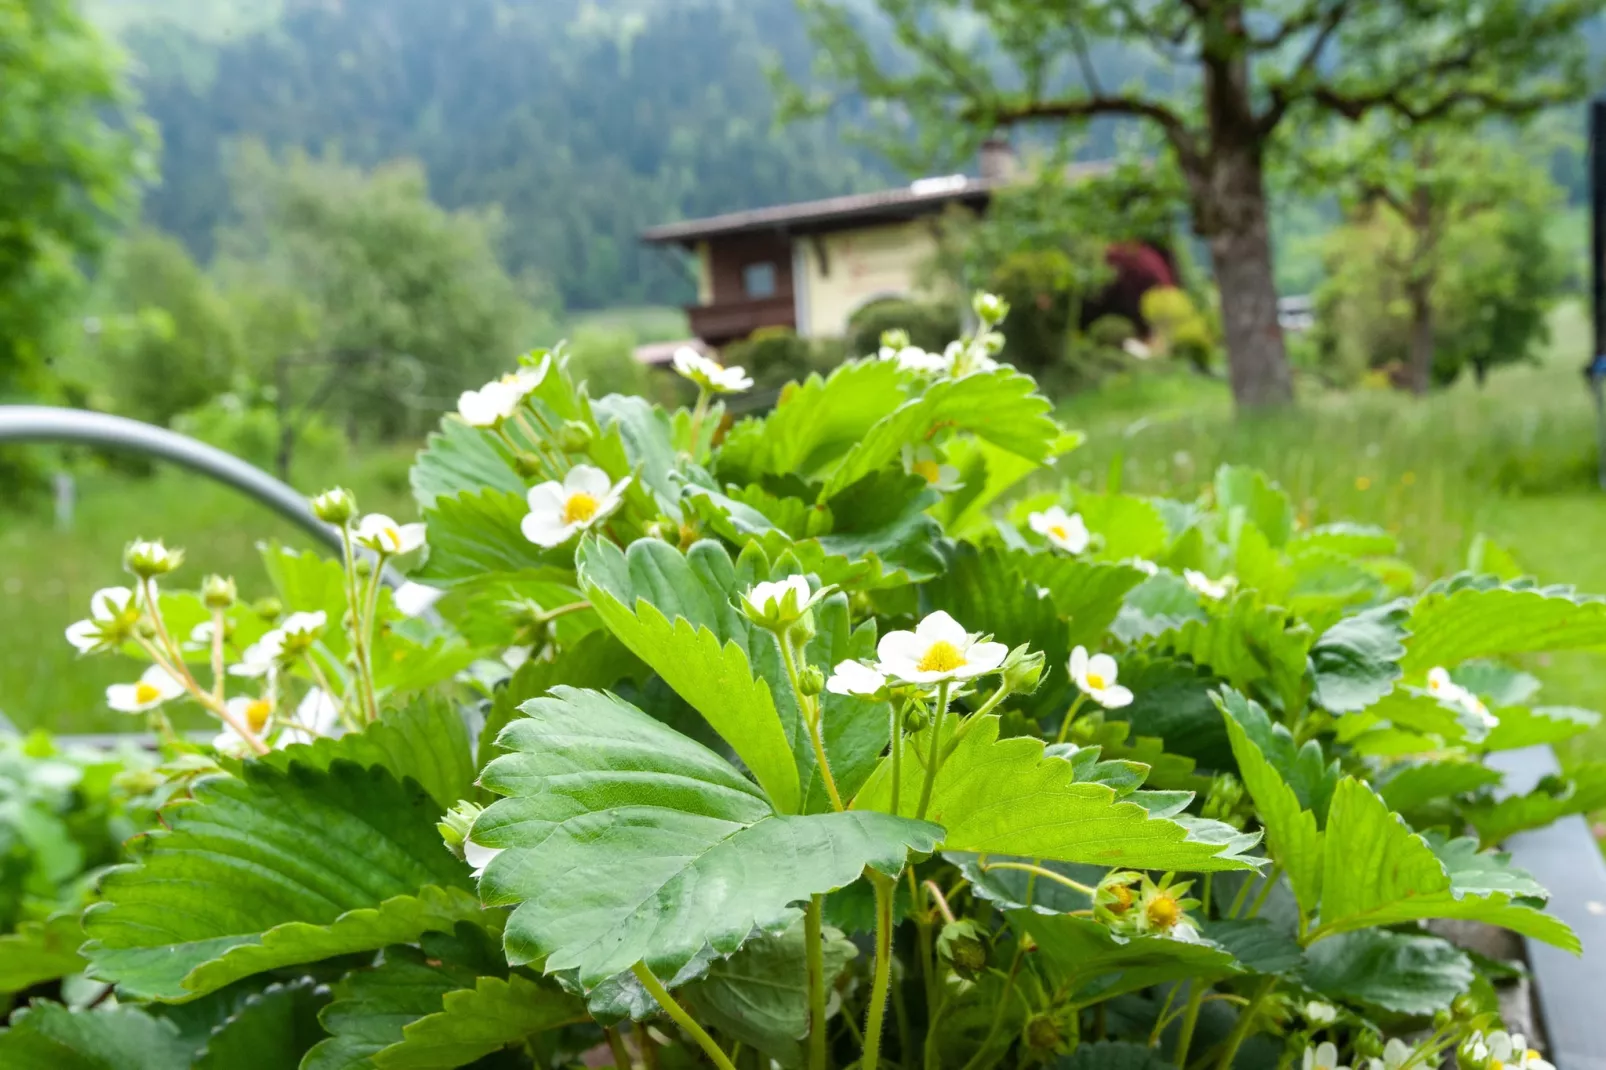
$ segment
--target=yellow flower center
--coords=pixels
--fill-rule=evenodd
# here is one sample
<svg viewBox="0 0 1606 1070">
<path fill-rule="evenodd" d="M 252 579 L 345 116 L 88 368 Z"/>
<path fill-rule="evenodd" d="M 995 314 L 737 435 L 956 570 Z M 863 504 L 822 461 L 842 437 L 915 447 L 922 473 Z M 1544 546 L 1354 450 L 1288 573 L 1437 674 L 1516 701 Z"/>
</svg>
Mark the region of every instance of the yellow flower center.
<svg viewBox="0 0 1606 1070">
<path fill-rule="evenodd" d="M 1063 525 L 1056 524 L 1049 527 L 1049 533 L 1057 539 L 1063 541 L 1068 541 L 1069 537 L 1067 531 Z"/>
<path fill-rule="evenodd" d="M 1103 676 L 1097 672 L 1089 671 L 1086 675 L 1087 684 L 1091 690 L 1104 690 L 1108 685 Z"/>
<path fill-rule="evenodd" d="M 265 699 L 259 698 L 249 703 L 246 709 L 246 719 L 248 726 L 253 733 L 260 733 L 267 724 L 272 712 L 272 704 Z"/>
<path fill-rule="evenodd" d="M 134 695 L 136 703 L 143 704 L 154 702 L 158 700 L 162 694 L 161 690 L 155 685 L 142 681 L 135 685 Z"/>
<path fill-rule="evenodd" d="M 941 478 L 940 466 L 934 460 L 919 460 L 910 465 L 912 473 L 922 476 L 930 484 L 937 484 Z"/>
<path fill-rule="evenodd" d="M 563 521 L 566 525 L 586 522 L 592 519 L 598 511 L 599 503 L 595 497 L 585 492 L 576 492 L 569 497 L 565 503 L 562 516 Z"/>
<path fill-rule="evenodd" d="M 399 549 L 402 541 L 399 529 L 395 526 L 388 526 L 383 529 L 382 533 L 382 537 L 393 549 Z"/>
<path fill-rule="evenodd" d="M 1133 894 L 1129 886 L 1123 885 L 1114 885 L 1109 888 L 1107 893 L 1111 898 L 1108 908 L 1113 914 L 1122 915 L 1133 905 Z"/>
<path fill-rule="evenodd" d="M 945 640 L 939 640 L 930 646 L 916 666 L 917 670 L 924 672 L 949 672 L 967 664 L 967 660 L 958 648 Z"/>
<path fill-rule="evenodd" d="M 1168 894 L 1162 893 L 1149 902 L 1146 908 L 1147 918 L 1151 925 L 1160 930 L 1168 930 L 1180 920 L 1182 912 L 1175 898 Z"/>
</svg>

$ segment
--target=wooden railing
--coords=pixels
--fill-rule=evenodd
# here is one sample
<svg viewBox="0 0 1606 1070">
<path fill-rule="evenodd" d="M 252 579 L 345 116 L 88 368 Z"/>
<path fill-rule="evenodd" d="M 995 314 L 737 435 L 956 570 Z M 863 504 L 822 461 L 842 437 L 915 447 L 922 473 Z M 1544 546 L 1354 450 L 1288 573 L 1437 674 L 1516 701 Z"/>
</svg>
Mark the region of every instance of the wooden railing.
<svg viewBox="0 0 1606 1070">
<path fill-rule="evenodd" d="M 690 329 L 695 336 L 711 345 L 718 346 L 744 338 L 761 327 L 783 327 L 796 329 L 794 298 L 789 294 L 762 299 L 722 302 L 706 305 L 687 306 Z"/>
</svg>

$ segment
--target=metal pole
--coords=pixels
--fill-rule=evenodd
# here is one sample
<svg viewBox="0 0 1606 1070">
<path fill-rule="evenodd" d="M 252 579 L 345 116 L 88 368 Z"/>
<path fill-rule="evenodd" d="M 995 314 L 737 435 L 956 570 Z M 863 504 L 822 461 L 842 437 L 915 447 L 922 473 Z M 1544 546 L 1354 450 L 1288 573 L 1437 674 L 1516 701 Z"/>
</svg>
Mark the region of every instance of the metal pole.
<svg viewBox="0 0 1606 1070">
<path fill-rule="evenodd" d="M 1593 356 L 1586 366 L 1585 373 L 1593 395 L 1597 417 L 1598 479 L 1602 488 L 1606 490 L 1606 100 L 1595 99 L 1590 102 L 1589 155 L 1591 193 L 1591 304 Z"/>
<path fill-rule="evenodd" d="M 174 462 L 241 491 L 302 528 L 332 550 L 342 549 L 337 531 L 314 516 L 306 498 L 291 487 L 230 453 L 172 431 L 115 415 L 58 407 L 0 405 L 0 442 L 56 442 L 96 446 L 138 453 Z"/>
</svg>

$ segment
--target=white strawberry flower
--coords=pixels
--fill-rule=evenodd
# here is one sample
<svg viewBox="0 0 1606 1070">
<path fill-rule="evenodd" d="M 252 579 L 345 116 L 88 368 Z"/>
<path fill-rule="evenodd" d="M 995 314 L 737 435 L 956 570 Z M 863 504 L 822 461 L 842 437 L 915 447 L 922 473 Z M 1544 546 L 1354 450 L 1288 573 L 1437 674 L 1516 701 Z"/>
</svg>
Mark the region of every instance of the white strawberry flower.
<svg viewBox="0 0 1606 1070">
<path fill-rule="evenodd" d="M 1068 665 L 1069 674 L 1082 692 L 1106 709 L 1114 709 L 1128 706 L 1133 700 L 1133 693 L 1127 688 L 1117 684 L 1118 666 L 1114 658 L 1107 654 L 1095 654 L 1090 657 L 1085 647 L 1079 645 L 1072 652 Z"/>
<path fill-rule="evenodd" d="M 1337 1020 L 1338 1010 L 1334 1005 L 1321 1001 L 1312 1000 L 1305 1003 L 1302 1013 L 1308 1023 L 1317 1027 L 1324 1027 L 1332 1025 Z"/>
<path fill-rule="evenodd" d="M 948 369 L 950 362 L 944 354 L 932 353 L 911 344 L 895 348 L 883 346 L 880 351 L 881 360 L 895 360 L 900 370 L 925 375 L 940 374 Z"/>
<path fill-rule="evenodd" d="M 1348 1070 L 1348 1068 L 1338 1062 L 1338 1050 L 1335 1044 L 1329 1041 L 1325 1041 L 1313 1048 L 1306 1048 L 1304 1053 L 1302 1066 L 1304 1070 Z"/>
<path fill-rule="evenodd" d="M 526 495 L 530 512 L 521 521 L 521 531 L 530 542 L 543 547 L 555 547 L 606 518 L 621 505 L 623 493 L 631 480 L 628 476 L 616 483 L 611 483 L 605 472 L 593 466 L 581 464 L 571 469 L 562 482 L 548 481 L 530 489 Z"/>
<path fill-rule="evenodd" d="M 1090 541 L 1090 535 L 1084 521 L 1079 514 L 1067 514 L 1062 507 L 1055 505 L 1044 511 L 1031 513 L 1028 519 L 1030 528 L 1057 548 L 1072 554 L 1079 554 L 1086 549 Z"/>
<path fill-rule="evenodd" d="M 1554 1066 L 1535 1049 L 1529 1047 L 1524 1034 L 1509 1034 L 1503 1031 L 1493 1031 L 1486 1038 L 1490 1061 L 1490 1070 L 1555 1070 Z"/>
<path fill-rule="evenodd" d="M 1219 581 L 1213 580 L 1204 573 L 1191 569 L 1184 569 L 1184 578 L 1187 586 L 1197 594 L 1213 600 L 1221 600 L 1227 597 L 1235 581 L 1232 576 L 1225 576 Z"/>
<path fill-rule="evenodd" d="M 1477 695 L 1453 681 L 1445 667 L 1435 667 L 1429 670 L 1426 683 L 1428 692 L 1438 700 L 1461 708 L 1479 720 L 1487 730 L 1494 728 L 1499 722 Z"/>
<path fill-rule="evenodd" d="M 516 411 L 524 396 L 517 387 L 498 381 L 494 381 L 477 390 L 463 391 L 458 400 L 458 414 L 469 425 L 475 427 L 494 427 L 510 417 Z"/>
<path fill-rule="evenodd" d="M 1139 571 L 1151 578 L 1159 574 L 1159 567 L 1155 562 L 1139 557 L 1125 559 L 1122 563 Z"/>
<path fill-rule="evenodd" d="M 125 637 L 123 633 L 138 617 L 137 596 L 133 590 L 119 586 L 99 589 L 90 597 L 90 617 L 76 622 L 65 629 L 65 636 L 69 643 L 83 654 L 115 646 Z"/>
<path fill-rule="evenodd" d="M 114 711 L 129 713 L 145 712 L 183 694 L 185 690 L 185 685 L 164 667 L 151 664 L 136 683 L 113 684 L 106 688 L 106 703 Z"/>
<path fill-rule="evenodd" d="M 364 516 L 357 526 L 355 537 L 360 544 L 386 556 L 404 554 L 419 549 L 426 541 L 426 525 L 422 523 L 401 524 L 386 515 L 375 513 Z"/>
<path fill-rule="evenodd" d="M 254 737 L 261 739 L 270 726 L 274 710 L 274 703 L 269 697 L 239 697 L 228 699 L 226 706 L 231 716 L 248 727 Z M 223 729 L 212 741 L 213 748 L 221 752 L 238 756 L 246 755 L 251 749 L 245 738 L 231 725 L 225 722 Z"/>
<path fill-rule="evenodd" d="M 688 347 L 680 347 L 673 355 L 672 361 L 675 372 L 712 394 L 728 394 L 744 391 L 752 387 L 754 382 L 740 365 L 728 368 Z"/>
<path fill-rule="evenodd" d="M 974 678 L 997 670 L 1008 655 L 1007 645 L 998 642 L 984 641 L 966 632 L 948 613 L 938 610 L 921 620 L 914 631 L 893 631 L 882 637 L 877 647 L 878 661 L 876 669 L 883 674 L 910 683 L 926 684 Z"/>
<path fill-rule="evenodd" d="M 922 476 L 932 488 L 944 493 L 956 491 L 964 486 L 956 466 L 941 463 L 939 455 L 933 447 L 925 446 L 914 447 L 906 444 L 902 449 L 902 462 L 905 473 Z"/>
<path fill-rule="evenodd" d="M 741 595 L 743 614 L 759 626 L 772 630 L 784 630 L 801 618 L 812 606 L 834 591 L 832 587 L 822 587 L 819 591 L 811 593 L 808 581 L 803 575 L 793 575 L 777 581 L 760 582 Z"/>
<path fill-rule="evenodd" d="M 844 695 L 872 696 L 881 691 L 887 684 L 887 678 L 875 669 L 856 660 L 844 660 L 837 665 L 826 683 L 826 690 L 833 694 Z"/>
<path fill-rule="evenodd" d="M 476 878 L 482 877 L 487 867 L 493 859 L 499 855 L 505 849 L 485 847 L 469 839 L 463 842 L 464 859 L 472 868 L 472 876 Z"/>
<path fill-rule="evenodd" d="M 265 633 L 242 652 L 240 662 L 229 667 L 227 672 L 231 675 L 248 678 L 256 678 L 273 672 L 283 654 L 286 637 L 284 629 L 276 628 Z"/>
<path fill-rule="evenodd" d="M 503 375 L 487 384 L 487 388 L 494 385 L 506 388 L 514 392 L 520 402 L 540 386 L 547 374 L 551 363 L 551 356 L 543 356 L 540 363 L 535 366 L 522 365 L 512 372 Z"/>
</svg>

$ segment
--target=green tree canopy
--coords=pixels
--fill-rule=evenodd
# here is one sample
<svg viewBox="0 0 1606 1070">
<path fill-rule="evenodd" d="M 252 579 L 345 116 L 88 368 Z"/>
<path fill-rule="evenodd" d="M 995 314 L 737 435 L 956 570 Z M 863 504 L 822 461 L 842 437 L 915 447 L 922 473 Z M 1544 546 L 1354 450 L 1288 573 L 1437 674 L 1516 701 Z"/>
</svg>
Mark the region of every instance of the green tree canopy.
<svg viewBox="0 0 1606 1070">
<path fill-rule="evenodd" d="M 999 128 L 1117 119 L 1140 123 L 1154 134 L 1184 178 L 1195 231 L 1208 243 L 1219 291 L 1234 394 L 1241 406 L 1279 403 L 1291 398 L 1290 378 L 1278 321 L 1268 226 L 1266 171 L 1276 156 L 1303 152 L 1311 120 L 1389 115 L 1410 126 L 1494 114 L 1523 115 L 1582 92 L 1583 22 L 1602 8 L 1600 0 L 1386 0 L 1175 0 L 1158 4 L 1123 0 L 875 0 L 875 17 L 862 17 L 866 6 L 833 0 L 801 0 L 820 51 L 819 70 L 830 84 L 866 95 L 894 124 L 885 132 L 902 138 L 911 124 L 930 153 L 967 154 Z M 897 47 L 877 47 L 889 25 Z"/>
<path fill-rule="evenodd" d="M 145 128 L 123 83 L 116 54 L 79 15 L 75 0 L 0 0 L 0 396 L 40 391 L 49 337 L 82 282 L 81 270 L 101 249 L 115 221 L 131 204 L 147 141 Z"/>
</svg>

